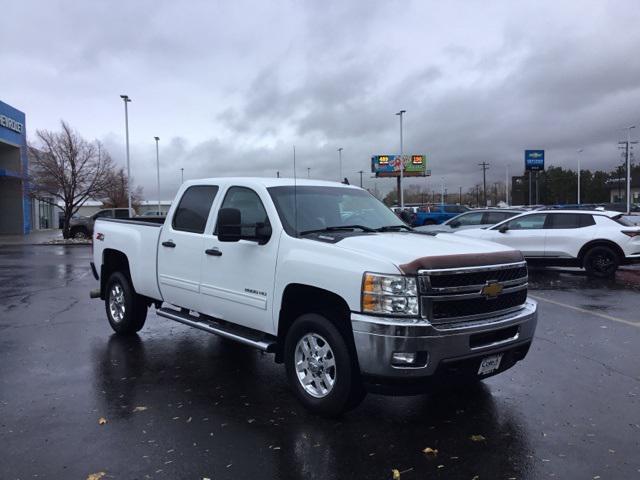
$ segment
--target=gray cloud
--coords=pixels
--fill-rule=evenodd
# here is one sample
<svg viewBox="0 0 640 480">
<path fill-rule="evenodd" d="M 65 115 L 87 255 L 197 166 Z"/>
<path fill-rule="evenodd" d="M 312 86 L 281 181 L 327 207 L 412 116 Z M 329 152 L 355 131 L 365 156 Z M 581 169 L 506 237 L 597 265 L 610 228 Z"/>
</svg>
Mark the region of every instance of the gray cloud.
<svg viewBox="0 0 640 480">
<path fill-rule="evenodd" d="M 298 148 L 298 174 L 330 179 L 338 179 L 337 147 L 344 147 L 344 174 L 357 183 L 359 169 L 367 171 L 371 154 L 399 151 L 397 109 L 406 108 L 405 151 L 428 154 L 433 177 L 425 182 L 436 189 L 444 177 L 449 188 L 470 187 L 481 179 L 478 162 L 490 161 L 489 181 L 502 180 L 507 163 L 515 173 L 522 168 L 523 148 L 546 148 L 548 163 L 574 168 L 577 148 L 583 148 L 584 167 L 610 169 L 619 162 L 616 146 L 625 125 L 638 122 L 640 63 L 634 60 L 640 40 L 639 13 L 633 0 L 607 3 L 597 1 L 563 2 L 339 2 L 189 2 L 37 2 L 28 0 L 3 6 L 3 15 L 14 20 L 3 25 L 1 99 L 26 111 L 29 135 L 36 128 L 55 128 L 63 117 L 88 138 L 100 138 L 118 163 L 124 164 L 123 107 L 118 95 L 127 92 L 133 99 L 130 110 L 132 172 L 150 199 L 155 197 L 155 134 L 160 136 L 162 196 L 173 196 L 183 167 L 187 178 L 227 175 L 292 175 L 292 144 Z M 392 180 L 377 180 L 378 188 L 391 189 Z"/>
</svg>

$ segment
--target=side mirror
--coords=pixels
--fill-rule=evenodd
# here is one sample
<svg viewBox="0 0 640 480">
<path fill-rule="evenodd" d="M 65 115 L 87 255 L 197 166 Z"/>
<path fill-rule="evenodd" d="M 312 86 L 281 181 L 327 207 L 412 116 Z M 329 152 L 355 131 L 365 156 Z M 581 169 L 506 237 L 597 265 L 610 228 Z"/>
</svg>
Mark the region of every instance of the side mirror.
<svg viewBox="0 0 640 480">
<path fill-rule="evenodd" d="M 238 242 L 241 238 L 241 213 L 239 209 L 233 208 L 223 208 L 219 210 L 218 219 L 218 240 L 221 242 Z"/>
<path fill-rule="evenodd" d="M 455 221 L 453 222 L 452 222 L 448 225 L 452 228 L 457 228 L 461 225 L 459 221 Z"/>
<path fill-rule="evenodd" d="M 272 229 L 270 225 L 263 223 L 257 223 L 256 226 L 256 234 L 255 232 L 256 239 L 259 245 L 266 244 L 269 240 L 272 234 Z"/>
<path fill-rule="evenodd" d="M 498 230 L 499 232 L 504 234 L 505 233 L 507 232 L 509 228 L 507 224 L 503 224 Z"/>
</svg>

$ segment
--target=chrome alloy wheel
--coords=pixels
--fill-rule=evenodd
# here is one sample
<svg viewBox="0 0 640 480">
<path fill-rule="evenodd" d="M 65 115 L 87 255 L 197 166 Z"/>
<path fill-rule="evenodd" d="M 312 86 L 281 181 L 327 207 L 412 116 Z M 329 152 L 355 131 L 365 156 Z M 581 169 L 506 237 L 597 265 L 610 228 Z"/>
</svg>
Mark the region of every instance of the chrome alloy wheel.
<svg viewBox="0 0 640 480">
<path fill-rule="evenodd" d="M 112 284 L 109 294 L 109 307 L 110 313 L 112 318 L 115 323 L 119 323 L 123 320 L 125 313 L 125 305 L 124 292 L 121 285 L 118 283 Z"/>
<path fill-rule="evenodd" d="M 304 390 L 312 396 L 316 398 L 325 398 L 332 390 L 336 380 L 336 366 L 335 357 L 327 341 L 321 336 L 315 333 L 308 333 L 301 338 L 296 345 L 295 354 L 295 366 L 297 377 Z"/>
</svg>

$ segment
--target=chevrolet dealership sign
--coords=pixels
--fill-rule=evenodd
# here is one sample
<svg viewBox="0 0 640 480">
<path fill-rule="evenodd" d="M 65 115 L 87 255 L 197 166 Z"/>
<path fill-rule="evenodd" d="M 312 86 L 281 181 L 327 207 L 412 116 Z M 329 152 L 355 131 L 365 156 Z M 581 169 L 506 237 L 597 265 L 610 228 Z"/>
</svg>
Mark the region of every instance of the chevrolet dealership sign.
<svg viewBox="0 0 640 480">
<path fill-rule="evenodd" d="M 0 126 L 16 132 L 17 133 L 22 134 L 24 130 L 24 125 L 17 121 L 4 115 L 0 115 Z"/>
</svg>

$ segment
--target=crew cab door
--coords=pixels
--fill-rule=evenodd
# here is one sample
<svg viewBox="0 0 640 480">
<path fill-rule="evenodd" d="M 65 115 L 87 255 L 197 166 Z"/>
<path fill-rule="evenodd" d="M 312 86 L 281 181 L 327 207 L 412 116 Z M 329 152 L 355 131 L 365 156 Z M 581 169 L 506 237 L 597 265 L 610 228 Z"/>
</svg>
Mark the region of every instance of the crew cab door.
<svg viewBox="0 0 640 480">
<path fill-rule="evenodd" d="M 195 185 L 187 188 L 180 199 L 179 203 L 170 220 L 166 221 L 162 229 L 158 247 L 158 277 L 159 287 L 164 301 L 182 307 L 198 311 L 200 275 L 204 249 L 203 245 L 204 239 L 203 235 L 214 199 L 218 191 L 218 186 L 208 185 Z"/>
<path fill-rule="evenodd" d="M 521 251 L 524 256 L 529 258 L 544 257 L 545 253 L 546 232 L 545 228 L 546 213 L 531 213 L 533 214 L 519 216 L 507 222 L 494 227 L 488 231 L 491 232 L 490 239 Z M 502 231 L 500 230 L 502 226 L 506 226 L 506 230 Z"/>
<path fill-rule="evenodd" d="M 201 285 L 201 312 L 211 316 L 265 332 L 273 333 L 272 307 L 275 272 L 279 239 L 279 232 L 273 231 L 269 239 L 262 245 L 255 241 L 242 239 L 235 242 L 219 242 L 217 235 L 217 225 L 208 226 L 200 259 L 202 264 Z M 241 186 L 231 186 L 226 192 L 220 208 L 234 208 L 240 211 L 242 225 L 250 225 L 259 222 L 271 226 L 270 218 L 265 208 L 265 204 L 256 191 L 250 188 Z M 248 238 L 255 235 L 255 228 L 242 226 L 241 235 Z"/>
</svg>

